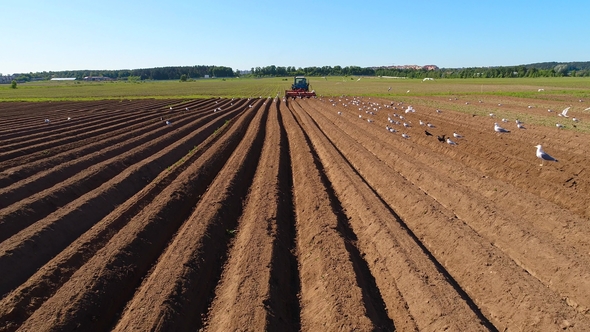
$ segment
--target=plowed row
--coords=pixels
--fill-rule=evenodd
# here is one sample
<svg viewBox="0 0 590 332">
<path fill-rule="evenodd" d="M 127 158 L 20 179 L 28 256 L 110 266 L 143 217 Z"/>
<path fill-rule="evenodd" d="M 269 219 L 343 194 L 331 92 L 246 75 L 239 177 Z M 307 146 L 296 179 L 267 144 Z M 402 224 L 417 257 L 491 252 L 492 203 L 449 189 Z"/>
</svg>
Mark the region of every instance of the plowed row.
<svg viewBox="0 0 590 332">
<path fill-rule="evenodd" d="M 358 331 L 380 330 L 419 331 L 541 331 L 590 329 L 590 224 L 587 134 L 538 126 L 499 136 L 492 129 L 497 119 L 444 110 L 443 100 L 425 100 L 415 113 L 404 114 L 402 103 L 364 98 L 317 99 L 276 100 L 111 101 L 79 103 L 0 103 L 0 295 L 0 331 L 82 330 L 87 331 L 205 330 Z M 384 129 L 393 113 L 402 114 L 412 126 L 392 133 Z M 536 144 L 542 144 L 560 163 L 540 166 L 534 154 Z M 456 147 L 440 142 L 434 137 L 455 131 L 465 136 Z M 435 124 L 433 128 L 418 126 L 418 120 Z"/>
</svg>

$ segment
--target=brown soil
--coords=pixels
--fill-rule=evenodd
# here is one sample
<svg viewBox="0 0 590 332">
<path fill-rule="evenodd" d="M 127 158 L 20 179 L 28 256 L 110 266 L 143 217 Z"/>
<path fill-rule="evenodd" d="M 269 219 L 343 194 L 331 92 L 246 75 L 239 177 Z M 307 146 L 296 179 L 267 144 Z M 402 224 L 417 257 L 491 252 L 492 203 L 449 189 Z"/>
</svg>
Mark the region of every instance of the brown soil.
<svg viewBox="0 0 590 332">
<path fill-rule="evenodd" d="M 557 116 L 546 109 L 561 110 L 562 101 L 520 99 L 471 96 L 459 99 L 445 97 L 407 98 L 403 101 L 352 97 L 285 100 L 234 100 L 61 102 L 57 103 L 0 103 L 0 272 L 0 331 L 105 330 L 317 331 L 350 330 L 451 331 L 584 331 L 590 329 L 590 215 L 590 182 L 587 176 L 589 134 L 524 123 L 527 130 L 518 130 L 513 122 L 500 123 L 500 117 Z M 540 165 L 534 150 L 539 143 L 560 162 Z M 445 134 L 458 143 L 457 147 L 439 142 L 435 136 Z M 492 130 L 496 121 L 512 132 L 499 135 Z M 388 123 L 388 117 L 411 124 L 409 128 Z M 403 112 L 410 101 L 417 113 Z M 393 134 L 384 128 L 387 124 L 399 131 Z M 587 115 L 573 112 L 584 123 Z M 419 126 L 419 119 L 435 127 Z M 454 130 L 465 137 L 454 140 Z"/>
</svg>

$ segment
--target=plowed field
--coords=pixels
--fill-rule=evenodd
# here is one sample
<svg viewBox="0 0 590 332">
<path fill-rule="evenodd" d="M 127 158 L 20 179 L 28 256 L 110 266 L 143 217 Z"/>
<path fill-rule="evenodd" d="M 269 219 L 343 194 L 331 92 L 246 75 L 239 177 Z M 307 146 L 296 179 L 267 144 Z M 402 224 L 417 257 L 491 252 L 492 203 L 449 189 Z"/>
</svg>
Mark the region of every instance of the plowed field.
<svg viewBox="0 0 590 332">
<path fill-rule="evenodd" d="M 195 331 L 374 331 L 554 331 L 559 330 L 584 331 L 590 330 L 590 220 L 589 133 L 525 123 L 526 130 L 488 114 L 480 104 L 435 97 L 416 100 L 415 113 L 406 113 L 407 104 L 384 99 L 343 97 L 308 99 L 233 99 L 19 103 L 0 103 L 0 331 Z M 501 99 L 506 114 L 523 114 L 521 119 L 538 118 L 565 122 L 572 129 L 572 121 L 540 108 L 526 108 L 521 99 Z M 537 143 L 560 162 L 542 162 L 534 156 Z M 590 120 L 584 112 L 575 113 L 581 126 Z M 436 139 L 443 134 L 458 143 L 453 146 Z M 512 132 L 494 133 L 494 121 Z M 452 111 L 462 102 L 473 111 Z"/>
</svg>

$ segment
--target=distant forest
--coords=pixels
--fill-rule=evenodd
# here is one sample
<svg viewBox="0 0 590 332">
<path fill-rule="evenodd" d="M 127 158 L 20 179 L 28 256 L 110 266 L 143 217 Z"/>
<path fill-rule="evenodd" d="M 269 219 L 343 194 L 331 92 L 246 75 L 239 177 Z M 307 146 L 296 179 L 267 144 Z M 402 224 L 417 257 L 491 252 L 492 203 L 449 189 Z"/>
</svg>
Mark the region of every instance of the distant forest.
<svg viewBox="0 0 590 332">
<path fill-rule="evenodd" d="M 579 77 L 583 76 L 590 77 L 590 62 L 577 62 L 567 63 L 548 62 L 534 64 L 514 66 L 490 67 L 455 68 L 442 68 L 434 70 L 420 69 L 404 69 L 384 67 L 364 67 L 350 66 L 344 67 L 338 66 L 310 67 L 302 68 L 269 66 L 252 68 L 251 75 L 259 77 L 286 76 L 306 75 L 307 76 L 386 76 L 416 78 L 495 78 L 540 77 L 561 77 L 566 76 Z"/>
<path fill-rule="evenodd" d="M 39 72 L 24 74 L 15 74 L 15 79 L 20 82 L 43 80 L 49 80 L 52 78 L 75 78 L 82 81 L 85 77 L 106 77 L 115 80 L 179 80 L 182 78 L 186 80 L 202 78 L 208 75 L 211 77 L 233 77 L 234 73 L 232 68 L 220 66 L 211 66 L 199 65 L 197 66 L 186 66 L 162 67 L 141 69 L 105 70 L 83 70 Z"/>
<path fill-rule="evenodd" d="M 182 66 L 124 70 L 82 70 L 28 73 L 29 74 L 15 74 L 16 81 L 23 82 L 41 80 L 48 80 L 52 78 L 75 78 L 81 80 L 85 77 L 105 77 L 115 80 L 127 80 L 131 81 L 146 80 L 188 80 L 202 78 L 207 76 L 220 78 L 241 76 L 258 77 L 286 77 L 299 75 L 314 76 L 388 76 L 414 78 L 507 78 L 530 77 L 590 77 L 590 61 L 588 62 L 570 62 L 566 63 L 548 62 L 514 66 L 461 68 L 442 68 L 434 70 L 420 69 L 401 69 L 389 67 L 382 67 L 332 66 L 296 68 L 292 66 L 284 67 L 271 65 L 271 66 L 251 68 L 249 74 L 244 74 L 229 67 L 219 66 Z"/>
</svg>

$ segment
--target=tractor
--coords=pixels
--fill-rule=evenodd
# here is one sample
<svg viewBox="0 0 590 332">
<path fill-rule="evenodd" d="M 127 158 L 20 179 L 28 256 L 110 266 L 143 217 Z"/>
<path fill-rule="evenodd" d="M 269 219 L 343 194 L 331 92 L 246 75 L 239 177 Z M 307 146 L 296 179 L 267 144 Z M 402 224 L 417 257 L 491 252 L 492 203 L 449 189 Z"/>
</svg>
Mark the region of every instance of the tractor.
<svg viewBox="0 0 590 332">
<path fill-rule="evenodd" d="M 305 77 L 301 76 L 296 76 L 292 85 L 291 90 L 286 90 L 284 95 L 288 98 L 289 97 L 297 98 L 295 97 L 315 97 L 316 95 L 314 90 L 309 91 L 310 85 Z"/>
</svg>

